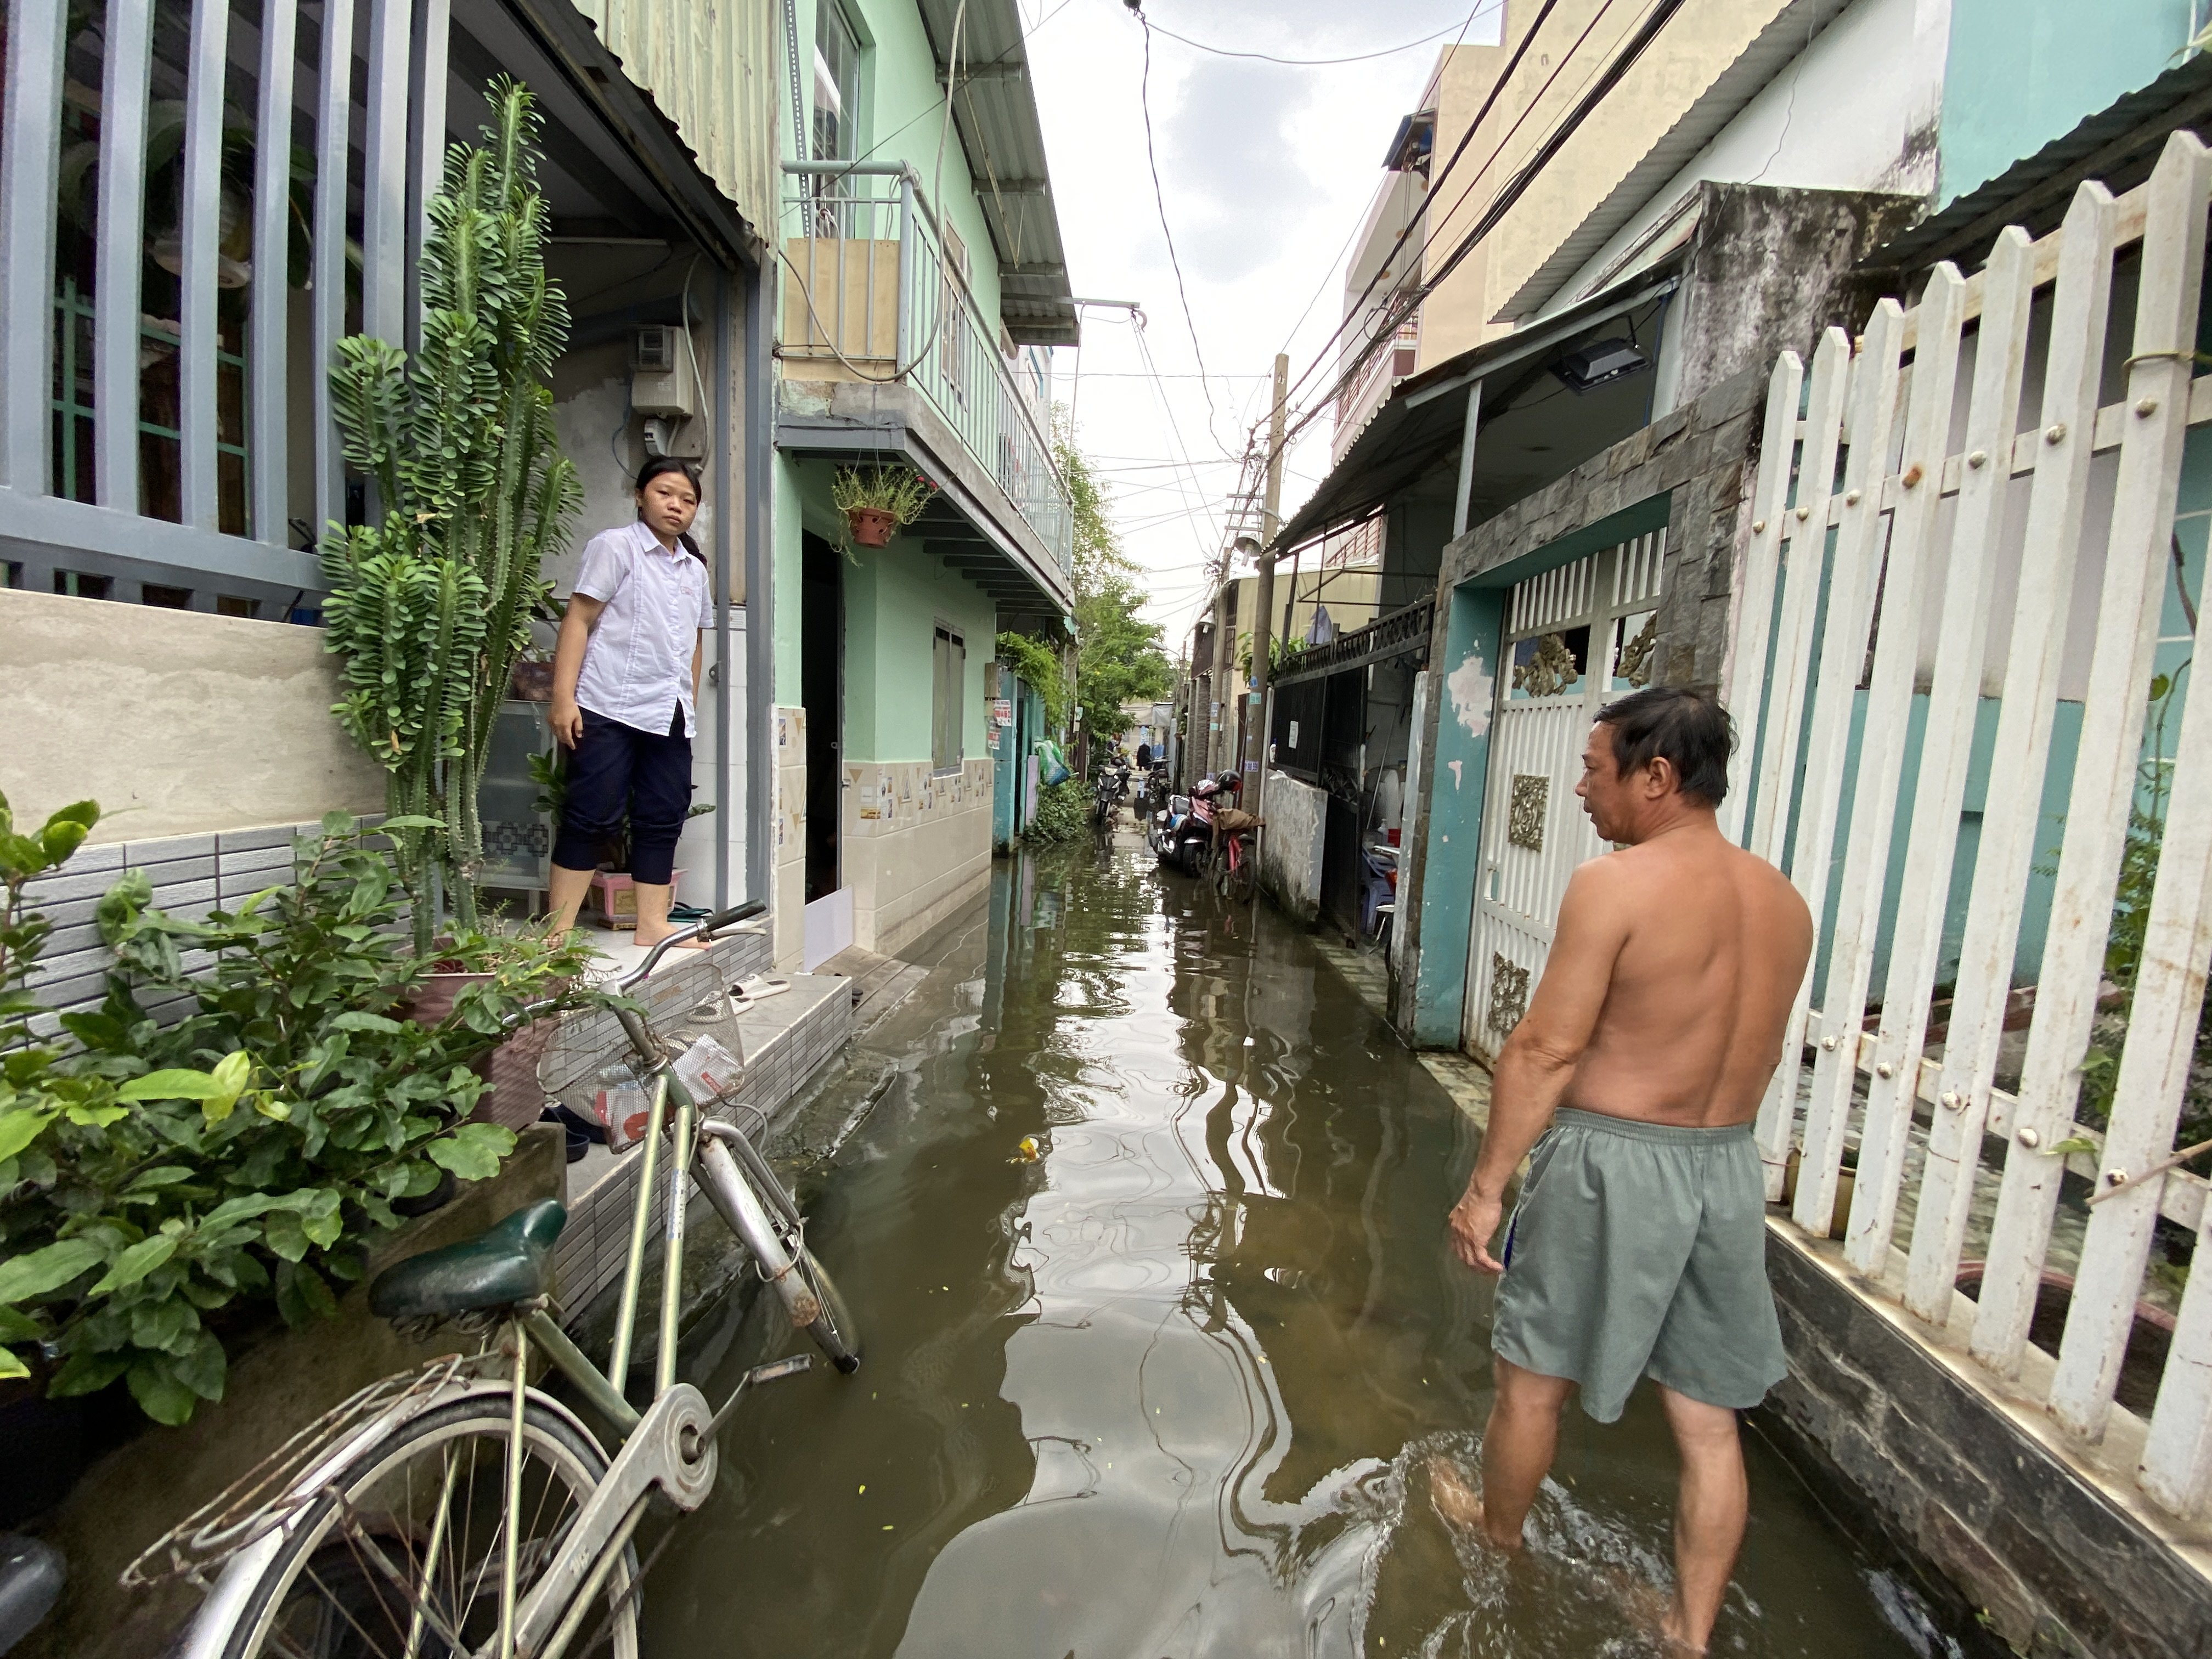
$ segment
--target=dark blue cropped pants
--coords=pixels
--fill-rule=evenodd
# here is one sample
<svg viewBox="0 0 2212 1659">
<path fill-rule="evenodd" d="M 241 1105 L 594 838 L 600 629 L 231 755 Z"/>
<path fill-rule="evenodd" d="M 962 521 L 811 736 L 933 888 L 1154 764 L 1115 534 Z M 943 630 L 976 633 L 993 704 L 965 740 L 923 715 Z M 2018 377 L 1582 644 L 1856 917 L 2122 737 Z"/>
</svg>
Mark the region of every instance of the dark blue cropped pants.
<svg viewBox="0 0 2212 1659">
<path fill-rule="evenodd" d="M 629 827 L 630 873 L 638 884 L 665 886 L 672 882 L 675 849 L 689 810 L 692 791 L 692 754 L 679 706 L 666 735 L 656 736 L 584 708 L 582 739 L 568 758 L 566 793 L 560 829 L 552 850 L 552 863 L 574 872 L 597 869 L 602 844 L 620 834 L 626 813 Z"/>
</svg>

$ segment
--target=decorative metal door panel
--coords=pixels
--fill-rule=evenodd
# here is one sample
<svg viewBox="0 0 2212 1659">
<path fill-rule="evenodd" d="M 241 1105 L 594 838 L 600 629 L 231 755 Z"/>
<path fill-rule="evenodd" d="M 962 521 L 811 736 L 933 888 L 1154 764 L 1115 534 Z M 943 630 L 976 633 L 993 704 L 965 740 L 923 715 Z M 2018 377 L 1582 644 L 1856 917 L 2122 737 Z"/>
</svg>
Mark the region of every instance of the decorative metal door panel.
<svg viewBox="0 0 2212 1659">
<path fill-rule="evenodd" d="M 1492 1058 L 1526 1009 L 1552 943 L 1560 900 L 1574 868 L 1607 849 L 1594 833 L 1575 793 L 1589 724 L 1601 705 L 1649 683 L 1662 579 L 1664 530 L 1650 532 L 1524 580 L 1509 595 L 1489 738 L 1488 770 L 1462 1030 L 1468 1051 Z"/>
</svg>

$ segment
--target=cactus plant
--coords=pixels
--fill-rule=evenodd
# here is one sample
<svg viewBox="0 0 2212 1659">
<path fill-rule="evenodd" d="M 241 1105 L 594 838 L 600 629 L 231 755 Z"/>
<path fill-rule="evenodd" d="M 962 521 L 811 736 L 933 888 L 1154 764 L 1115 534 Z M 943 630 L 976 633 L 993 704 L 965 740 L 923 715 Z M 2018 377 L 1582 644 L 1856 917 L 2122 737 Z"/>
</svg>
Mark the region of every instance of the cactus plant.
<svg viewBox="0 0 2212 1659">
<path fill-rule="evenodd" d="M 568 334 L 567 304 L 543 267 L 549 210 L 535 183 L 538 117 L 527 90 L 502 76 L 487 89 L 495 119 L 480 145 L 451 147 L 422 258 L 422 349 L 412 359 L 395 343 L 365 335 L 342 339 L 331 373 L 333 411 L 349 459 L 374 485 L 371 523 L 327 528 L 323 544 L 330 649 L 344 658 L 345 695 L 332 712 L 386 773 L 389 811 L 416 824 L 395 831 L 396 864 L 414 899 L 417 948 L 427 949 L 441 893 L 465 922 L 475 921 L 474 882 L 483 860 L 477 801 L 494 725 L 532 616 L 549 602 L 541 560 L 562 541 L 581 498 L 575 469 L 560 453 L 546 378 Z"/>
</svg>

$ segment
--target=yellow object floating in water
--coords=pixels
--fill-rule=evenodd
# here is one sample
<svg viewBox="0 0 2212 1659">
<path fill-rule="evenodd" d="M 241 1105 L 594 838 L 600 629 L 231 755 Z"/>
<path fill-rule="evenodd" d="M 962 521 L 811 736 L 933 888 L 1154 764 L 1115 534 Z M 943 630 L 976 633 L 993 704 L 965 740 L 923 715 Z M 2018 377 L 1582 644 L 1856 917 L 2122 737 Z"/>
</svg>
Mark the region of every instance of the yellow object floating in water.
<svg viewBox="0 0 2212 1659">
<path fill-rule="evenodd" d="M 1024 1136 L 1018 1145 L 1015 1155 L 1006 1161 L 1016 1163 L 1034 1163 L 1039 1160 L 1039 1145 L 1035 1136 Z"/>
</svg>

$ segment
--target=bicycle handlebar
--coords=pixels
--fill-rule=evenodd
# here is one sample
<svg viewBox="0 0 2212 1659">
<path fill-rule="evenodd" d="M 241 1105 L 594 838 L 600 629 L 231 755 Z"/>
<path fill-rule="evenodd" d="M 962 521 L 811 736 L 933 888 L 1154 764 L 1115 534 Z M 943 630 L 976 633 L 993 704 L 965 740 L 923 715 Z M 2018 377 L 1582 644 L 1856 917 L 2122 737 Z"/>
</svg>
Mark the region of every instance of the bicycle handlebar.
<svg viewBox="0 0 2212 1659">
<path fill-rule="evenodd" d="M 614 989 L 624 993 L 647 977 L 662 956 L 669 950 L 695 939 L 709 938 L 716 932 L 765 913 L 769 908 L 766 902 L 754 901 L 726 908 L 674 933 L 654 945 L 636 969 L 612 981 Z"/>
</svg>

